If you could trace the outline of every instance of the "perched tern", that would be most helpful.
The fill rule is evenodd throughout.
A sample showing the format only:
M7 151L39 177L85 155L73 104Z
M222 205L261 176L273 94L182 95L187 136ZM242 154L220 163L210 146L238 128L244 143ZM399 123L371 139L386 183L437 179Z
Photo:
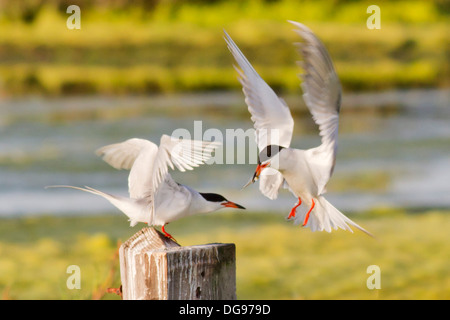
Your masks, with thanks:
M353 226L370 235L370 233L345 216L324 198L325 188L333 172L336 157L339 114L341 99L341 86L330 57L323 44L310 29L298 22L288 21L296 27L295 31L304 41L298 45L299 51L303 58L301 65L303 69L302 80L303 97L320 131L321 145L307 150L290 148L293 132L294 122L289 108L259 75L225 30L225 40L238 66L234 66L238 73L248 107L256 132L256 141L259 150L258 165L252 178L244 188L260 178L260 191L270 199L276 199L281 185L287 187L299 199L286 219L308 227L313 231L331 231L339 228L353 232L349 225Z
M163 134L159 147L150 141L136 138L130 139L120 143L105 146L97 150L97 154L105 161L116 169L131 169L128 180L129 190L129 198L110 194L88 187L83 188L71 186L48 186L52 187L66 187L92 193L103 197L129 217L130 226L135 226L139 221L152 226L162 226L162 230L167 238L175 239L165 231L164 226L170 222L195 214L212 212L225 207L244 209L245 208L233 202L229 201L221 195L213 193L201 193L188 186L175 182L168 171L168 167L174 170L174 166L181 171L190 170L202 164L210 158L212 151L218 147L220 143L184 139L180 140Z

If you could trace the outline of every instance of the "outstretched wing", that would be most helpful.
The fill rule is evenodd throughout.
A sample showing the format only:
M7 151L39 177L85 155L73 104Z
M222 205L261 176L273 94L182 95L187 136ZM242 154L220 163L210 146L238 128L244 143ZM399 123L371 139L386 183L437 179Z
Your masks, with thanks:
M309 165L320 194L324 192L327 183L333 172L336 158L339 117L342 91L339 79L336 73L331 59L324 45L314 34L311 30L299 22L288 21L296 27L295 32L304 40L298 44L299 51L303 59L299 64L302 66L304 73L301 75L302 81L303 96L306 104L310 111L314 120L319 127L322 144L318 147L307 151L305 156L309 157Z
M220 142L212 142L183 139L177 139L163 134L161 138L159 147L147 140L133 138L121 143L109 145L101 148L97 151L98 155L102 156L104 160L114 167L120 169L131 169L128 179L130 199L146 199L148 203L152 203L151 217L150 221L154 221L155 208L154 199L159 187L164 181L168 179L168 167L182 171L190 170L202 164L210 158L213 150L220 146Z
M289 108L284 101L280 99L270 87L259 75L228 34L224 30L225 36L224 38L239 67L236 69L239 75L239 79L242 85L246 103L256 130L256 141L260 152L266 147L270 145L278 145L286 148L289 147L292 138L294 123Z
M212 151L221 144L217 142L198 141L185 139L177 139L163 134L161 138L159 147L147 140L135 138L127 140L121 143L114 144L103 147L97 150L97 154L103 157L103 159L112 166L118 169L131 169L129 177L129 192L131 198L140 198L147 197L157 191L159 185L168 172L168 167L174 169L175 167L181 171L191 170L208 160L211 156Z
M97 155L102 157L102 159L113 167L117 169L131 169L136 159L142 150L146 147L153 147L158 148L155 144L147 140L137 138L133 138L120 143L112 144L99 148L96 152Z
M256 141L260 153L268 146L273 145L288 148L291 142L293 133L294 123L289 107L286 104L270 87L259 75L241 51L228 34L224 30L225 36L225 40L239 67L235 67L239 75L239 80L242 84L246 102L256 131ZM275 199L278 194L278 190L283 182L282 174L274 170L265 169L260 177L260 191L266 196L271 199Z
M140 199L147 198L149 203L153 203L152 175L153 175L154 160L158 151L158 146L152 142L144 139L132 138L120 143L113 144L102 147L97 150L96 154L102 157L102 159L112 166L117 169L131 169L128 179L128 185L130 198L135 199Z
M156 155L154 164L152 182L153 190L157 190L160 183L168 172L169 168L174 169L174 165L179 170L183 172L187 170L192 170L210 159L214 150L222 144L217 142L183 139L178 139L166 135L162 135L158 151Z

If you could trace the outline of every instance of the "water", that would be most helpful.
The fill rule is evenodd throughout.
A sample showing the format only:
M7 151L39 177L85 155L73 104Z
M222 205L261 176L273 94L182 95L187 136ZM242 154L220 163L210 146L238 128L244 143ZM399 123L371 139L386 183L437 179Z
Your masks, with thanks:
M91 214L103 212L118 212L105 200L93 195L67 189L43 189L47 185L62 184L81 186L87 185L107 192L123 195L127 195L127 172L113 169L95 155L95 150L103 145L123 141L132 137L139 137L158 142L161 134L171 134L175 129L184 128L193 133L195 120L202 120L203 131L216 127L225 136L226 129L250 129L252 125L240 92L228 93L215 92L203 94L139 97L106 97L102 96L58 98L29 97L17 99L4 99L0 104L0 216L12 216L46 214ZM340 121L339 148L335 173L330 182L327 198L342 211L358 211L381 207L436 208L450 208L450 90L410 90L377 93L345 94ZM219 193L253 211L268 210L287 214L296 200L287 190L282 190L278 199L273 202L259 193L257 184L240 191L252 174L255 166L247 164L206 165L186 173L172 172L178 182L190 185L200 191ZM319 143L317 129L305 109L299 96L285 97L293 112L296 121L293 146L303 148L313 147Z

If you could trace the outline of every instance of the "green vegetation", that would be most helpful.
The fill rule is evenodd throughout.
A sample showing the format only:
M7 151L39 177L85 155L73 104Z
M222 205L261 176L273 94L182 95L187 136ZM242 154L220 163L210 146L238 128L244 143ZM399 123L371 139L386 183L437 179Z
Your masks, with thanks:
M285 91L288 98L299 92L298 68L294 62L300 58L291 43L299 41L287 19L304 22L324 41L332 56L345 90L367 90L422 87L448 87L450 83L448 20L450 11L447 0L376 1L381 9L381 30L368 30L366 25L368 1L226 0L154 0L76 1L81 9L81 30L66 29L66 8L73 2L68 0L22 0L19 5L16 1L0 1L0 96L98 94L105 95L163 93L149 98L152 102L126 99L106 107L67 108L61 101L68 98L56 99L45 112L32 105L18 113L5 111L1 121L8 125L18 124L23 132L19 138L41 130L48 124L49 136L56 137L69 122L90 126L89 135L95 134L94 126L83 122L90 119L111 121L152 116L182 117L187 114L208 112L227 120L243 115L248 120L248 111L242 107L242 96L230 100L228 108L209 108L199 104L185 108L176 105L184 96L170 93L216 90L241 90L231 56L222 37L224 28L232 36L267 82L278 91ZM237 250L237 293L239 299L450 299L450 281L448 263L450 259L450 211L414 210L380 208L370 212L355 214L350 217L377 236L376 241L360 232L314 233L285 221L282 215L242 212L221 212L182 220L170 224L167 229L183 245L235 242ZM0 219L0 297L4 299L119 299L114 294L105 294L106 288L120 286L116 249L118 242L126 240L144 225L130 228L125 217L117 213L88 217L61 217L47 216ZM20 144L0 155L0 163L5 170L45 172L91 172L111 169L97 159L92 163L82 157L69 161L51 140L44 139L27 152ZM335 192L356 191L387 192L392 178L385 170L355 171L337 172L328 189ZM431 153L431 146L446 146L447 139L440 137L406 141L395 147ZM370 290L366 287L367 269L371 264L381 267L382 290ZM81 290L68 290L66 268L78 264L82 273ZM377 125L359 116L357 122L347 117L344 130L360 132L369 125ZM392 144L387 142L376 147L381 154L388 155ZM106 131L99 131L111 138L119 135L115 125ZM295 130L318 130L306 121ZM364 109L367 114L387 111L377 106ZM172 98L172 103L157 103L160 98ZM357 150L359 157L370 156ZM308 112L305 108L293 112Z
M217 213L180 220L169 225L167 229L183 246L216 242L236 244L237 256L237 293L239 299L450 299L450 280L448 272L448 262L450 258L450 211L422 211L418 213L410 213L403 210L381 209L363 214L351 215L352 219L375 234L378 239L373 239L358 231L353 234L342 231L330 233L314 233L285 221L282 215L246 213ZM117 214L91 217L34 217L2 220L0 224L0 293L4 299L119 299L115 294L104 294L106 288L120 286L117 256L115 254L118 240L125 241L144 225L129 228L125 217ZM69 275L65 271L69 265L78 265L81 269L81 290L68 290L65 284ZM381 270L381 290L370 290L366 287L367 269L371 265L378 265Z
M349 90L365 90L389 88L449 86L449 49L448 24L449 10L445 1L379 1L382 23L380 30L369 30L366 26L368 1L294 1L290 0L268 1L257 0L235 1L116 1L111 5L98 1L78 1L81 11L81 30L70 30L66 28L68 0L22 1L22 6L17 6L11 2L2 2L0 10L0 90L5 94L37 93L51 95L85 93L111 94L210 90L239 88L231 57L222 38L222 29L226 29L244 51L264 78L276 89L290 91L298 90L298 67L294 64L299 57L291 43L298 40L287 19L304 22L313 29L328 47L345 88Z

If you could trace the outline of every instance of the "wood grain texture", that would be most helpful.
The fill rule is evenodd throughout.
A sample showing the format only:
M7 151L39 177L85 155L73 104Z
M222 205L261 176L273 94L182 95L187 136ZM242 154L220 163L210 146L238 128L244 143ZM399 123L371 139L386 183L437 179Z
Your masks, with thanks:
M183 300L223 300L236 299L235 244L211 244L182 247L153 228L146 227L139 231L128 240L122 244L119 250L123 298L127 300Z

